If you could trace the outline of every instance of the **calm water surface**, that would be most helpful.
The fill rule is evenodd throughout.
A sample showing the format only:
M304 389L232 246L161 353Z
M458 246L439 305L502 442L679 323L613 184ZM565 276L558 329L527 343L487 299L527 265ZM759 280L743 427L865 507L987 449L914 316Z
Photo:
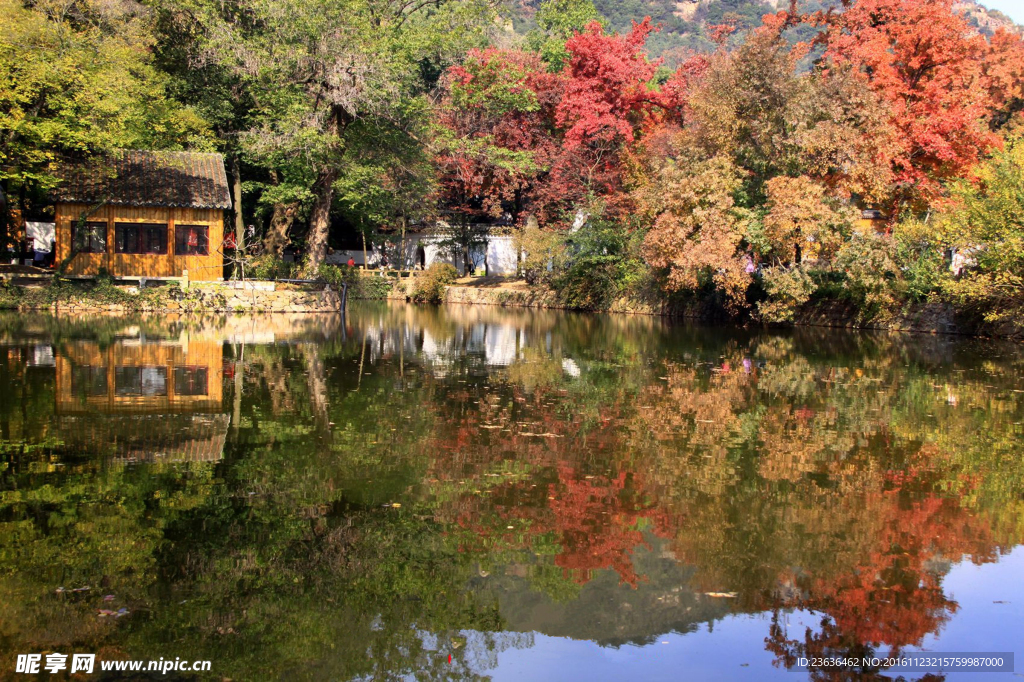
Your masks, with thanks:
M788 670L800 657L933 652L1015 652L1024 673L1024 356L1017 346L926 336L885 336L813 330L776 333L671 325L660 320L460 307L441 309L363 304L347 316L57 319L39 315L0 315L0 679L13 679L17 653L97 653L101 659L211 659L214 679L251 680L690 680L1019 679L1021 673L933 674L895 670Z

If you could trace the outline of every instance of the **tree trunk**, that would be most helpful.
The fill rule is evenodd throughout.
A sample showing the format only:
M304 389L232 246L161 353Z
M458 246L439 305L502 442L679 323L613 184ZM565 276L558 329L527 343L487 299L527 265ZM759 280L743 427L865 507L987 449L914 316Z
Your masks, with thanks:
M365 231L361 230L363 253L363 259L364 270L368 270L369 266L367 254L367 248Z
M316 184L316 200L313 206L310 222L310 228L307 240L307 249L304 268L307 277L312 277L316 275L325 258L330 224L330 214L334 189L333 185L337 178L337 167L331 166L322 172Z
M299 207L297 203L276 203L274 207L270 223L263 244L265 253L271 254L277 258L281 258L285 249L290 242L290 231L295 219Z
M405 235L406 237L406 228L407 220L405 216L401 216L400 220L401 230L400 248L399 257L400 262L397 269L400 270L407 270L407 264L405 248L406 242Z
M307 236L305 264L303 269L307 277L316 277L326 255L330 223L330 214L333 198L334 184L338 176L338 170L335 162L329 162L328 167L322 171L314 187L316 198L310 220L310 228ZM333 133L343 148L343 138L345 129L354 119L350 112L335 104L330 111L333 122Z
M236 245L236 258L240 260L245 258L245 234L242 207L242 193L240 163L236 157L232 162L232 182L234 217L234 226ZM240 279L242 275L241 263L236 264L236 278Z
M309 402L317 433L321 438L329 436L330 432L328 393L325 365L321 357L319 347L315 344L304 344L303 349L307 379L307 387L309 394Z

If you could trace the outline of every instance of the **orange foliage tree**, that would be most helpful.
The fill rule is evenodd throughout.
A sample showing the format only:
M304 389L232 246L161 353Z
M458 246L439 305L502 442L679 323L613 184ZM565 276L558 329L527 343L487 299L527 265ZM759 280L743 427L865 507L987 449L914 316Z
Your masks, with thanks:
M834 65L852 65L889 106L891 123L899 132L892 166L900 189L897 200L934 199L941 191L941 180L961 176L999 141L987 125L999 102L994 99L984 65L992 50L984 37L972 30L963 16L954 11L952 0L844 0L845 10L815 16L826 28L819 40L826 46L825 58ZM1000 37L997 44L1002 45L1006 38Z

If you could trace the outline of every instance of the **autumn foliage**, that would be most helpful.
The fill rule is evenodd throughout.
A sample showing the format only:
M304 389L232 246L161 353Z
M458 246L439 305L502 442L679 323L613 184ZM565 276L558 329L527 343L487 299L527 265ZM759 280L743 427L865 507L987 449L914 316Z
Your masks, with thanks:
M654 28L645 20L625 35L607 34L596 21L566 42L567 62L562 72L549 73L539 56L516 50L487 49L470 52L465 63L448 71L446 95L441 105L441 147L437 158L441 173L441 203L446 209L463 214L498 217L506 212L522 224L532 215L544 223L563 226L571 224L573 211L596 199L622 207L627 201L624 190L625 163L629 148L671 103L649 84L658 66L648 60L642 46Z
M940 180L962 175L999 141L987 125L999 102L985 64L991 59L1000 60L1008 46L1003 35L991 43L970 28L965 19L953 10L953 0L859 0L841 12L828 14L823 20L826 29L820 40L826 47L826 60L833 65L851 64L888 105L890 122L898 131L898 151L893 160L895 179L904 198L930 198L940 192Z
M475 51L448 73L442 108L442 206L456 214L499 217L543 230L578 230L590 220L609 221L636 238L607 240L596 227L585 251L649 267L664 296L699 292L735 312L754 307L765 320L786 320L819 290L825 272L846 271L848 298L874 311L929 292L940 293L939 253L953 245L943 243L938 230L904 243L892 228L900 222L953 210L952 184L974 178L976 167L1018 133L1024 101L1024 42L1019 34L1002 29L987 37L973 28L951 0L846 0L841 8L801 15L794 7L764 17L763 24L739 42L727 40L728 26L722 28L717 52L690 56L672 73L646 55L645 43L658 28L645 19L623 35L608 33L598 21L585 25L565 41L564 60L553 70L539 56L515 50ZM844 263L888 262L896 276L882 296L868 269L859 273ZM609 300L625 291L625 285L595 298L566 295L565 300ZM855 234L884 231L881 241L856 242ZM795 27L811 38L794 45L789 34ZM874 223L859 221L864 208L878 213Z

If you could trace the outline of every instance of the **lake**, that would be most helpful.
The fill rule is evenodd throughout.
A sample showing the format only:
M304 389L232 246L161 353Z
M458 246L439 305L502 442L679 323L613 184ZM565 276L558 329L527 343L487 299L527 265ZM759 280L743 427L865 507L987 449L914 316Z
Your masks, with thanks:
M808 328L781 332L708 327L653 318L453 306L444 309L354 302L348 316L58 318L5 312L0 320L0 679L14 679L18 654L95 653L98 659L210 660L210 674L170 673L160 679L303 680L819 680L946 679L945 673L856 665L801 665L800 659L886 657L916 652L1017 653L1016 671L1024 671L1024 358L1020 346L954 337L860 333ZM950 680L1019 679L1019 673L956 672Z

